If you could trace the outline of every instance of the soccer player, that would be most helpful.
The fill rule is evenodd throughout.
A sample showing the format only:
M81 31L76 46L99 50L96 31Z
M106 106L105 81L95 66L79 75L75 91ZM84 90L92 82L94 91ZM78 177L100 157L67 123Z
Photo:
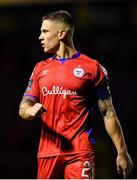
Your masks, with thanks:
M113 106L108 81L107 72L104 67L101 66L98 61L90 58L75 49L73 42L74 22L70 14L64 10L60 10L55 12L52 12L43 17L42 21L41 32L39 39L43 48L45 53L53 53L54 55L50 58L44 60L36 64L29 81L28 86L23 96L23 98L20 104L19 113L22 118L28 121L35 119L33 118L41 117L42 121L42 129L38 153L38 170L37 177L44 179L86 179L95 178L95 147L92 135L92 129L91 125L93 109L93 105L97 99L97 101L104 120L106 130L111 138L116 148L117 152L116 162L118 173L122 172L126 179L133 168L133 164L127 149L120 124Z

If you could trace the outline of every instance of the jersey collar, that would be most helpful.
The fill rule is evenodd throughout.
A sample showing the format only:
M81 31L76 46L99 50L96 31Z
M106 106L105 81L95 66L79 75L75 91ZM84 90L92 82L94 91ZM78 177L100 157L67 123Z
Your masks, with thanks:
M57 60L61 61L63 63L68 60L74 59L80 56L80 54L82 53L78 52L74 54L69 58L57 58L55 54L52 58L54 61L54 59Z

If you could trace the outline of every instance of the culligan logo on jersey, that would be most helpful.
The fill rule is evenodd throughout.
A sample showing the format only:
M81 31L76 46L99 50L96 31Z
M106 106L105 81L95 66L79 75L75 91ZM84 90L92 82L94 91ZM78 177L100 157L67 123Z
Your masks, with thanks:
M47 87L42 87L42 92L43 96L52 95L60 94L63 95L64 100L67 96L68 95L77 95L77 92L76 91L72 91L67 89L65 89L62 87L57 86L53 86L52 89L48 89Z

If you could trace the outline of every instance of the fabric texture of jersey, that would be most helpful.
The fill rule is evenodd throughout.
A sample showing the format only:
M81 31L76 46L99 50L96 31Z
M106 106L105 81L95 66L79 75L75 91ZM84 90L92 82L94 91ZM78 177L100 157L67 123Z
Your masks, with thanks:
M38 168L37 179L95 179L95 156L94 152L88 152L90 153L85 152L85 153L83 152L79 154L69 154L54 156L50 157L38 158Z
M26 90L23 96L29 96L42 104L47 111L46 115L42 115L42 130L39 147L38 153L38 157L43 157L69 153L76 153L88 151L94 151L94 145L92 141L90 141L90 135L92 132L91 126L92 116L92 107L95 101L95 90L100 83L107 74L103 67L97 61L90 58L80 53L72 58L68 58L66 61L53 58L49 58L44 61L37 63L33 71Z

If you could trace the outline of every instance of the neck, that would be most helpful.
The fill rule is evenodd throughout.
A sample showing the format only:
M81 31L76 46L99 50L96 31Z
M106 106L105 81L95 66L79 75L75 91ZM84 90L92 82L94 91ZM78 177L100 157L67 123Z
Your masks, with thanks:
M73 43L69 43L67 44L61 41L60 44L58 51L56 53L56 57L59 58L69 58L73 56L71 55L73 55L77 52L75 48L74 47Z

